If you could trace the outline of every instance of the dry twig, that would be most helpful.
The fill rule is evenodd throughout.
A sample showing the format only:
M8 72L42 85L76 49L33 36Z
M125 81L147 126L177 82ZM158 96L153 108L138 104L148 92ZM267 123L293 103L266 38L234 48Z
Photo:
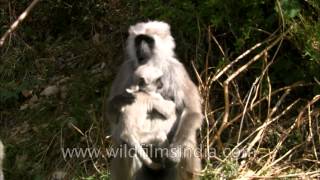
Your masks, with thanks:
M26 9L18 18L10 27L1 38L0 41L0 47L2 47L3 46L6 39L10 34L16 30L20 23L24 20L34 7L40 0L33 0L32 2Z

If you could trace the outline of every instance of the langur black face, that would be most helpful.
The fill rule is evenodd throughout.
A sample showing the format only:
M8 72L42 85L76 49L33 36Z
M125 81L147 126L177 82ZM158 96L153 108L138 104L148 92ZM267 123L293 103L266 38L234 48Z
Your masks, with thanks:
M144 64L145 64L153 57L154 53L155 42L154 38L148 35L142 34L135 36L134 43L136 52L136 56L138 61L139 66L137 68L134 74L136 78L136 82L141 90L148 91L156 91L157 89L161 89L163 85L161 78L163 74L159 69L153 66L140 66Z
M150 36L143 34L136 36L134 41L136 52L136 56L139 64L141 65L147 63L149 59L153 56L153 52L155 44L155 40Z

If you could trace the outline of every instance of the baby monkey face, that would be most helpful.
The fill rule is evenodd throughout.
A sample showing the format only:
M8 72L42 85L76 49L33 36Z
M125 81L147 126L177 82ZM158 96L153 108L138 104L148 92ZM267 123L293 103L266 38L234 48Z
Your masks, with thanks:
M144 78L139 78L136 88L138 88L138 90L146 92L156 92L157 90L162 88L163 86L163 84L161 80L161 77L151 82L147 83Z
M139 66L134 73L134 78L133 76L134 85L130 88L134 91L154 92L162 88L163 84L161 78L163 75L162 71L159 69L152 66Z

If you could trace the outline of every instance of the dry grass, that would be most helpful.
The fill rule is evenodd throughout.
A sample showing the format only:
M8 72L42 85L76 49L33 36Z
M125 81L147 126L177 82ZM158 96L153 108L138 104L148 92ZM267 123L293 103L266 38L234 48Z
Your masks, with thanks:
M273 89L268 72L274 61L285 37L291 28L285 31L278 30L270 35L265 41L258 43L233 60L228 64L214 72L213 67L206 67L204 72L199 72L193 65L199 84L199 88L203 98L203 102L205 118L205 124L201 131L201 144L203 156L207 163L204 173L204 178L208 176L217 178L221 177L245 179L293 178L320 178L320 173L318 169L320 164L319 157L320 137L319 132L319 106L320 94L309 100L300 98L292 99L290 94L299 88L306 88L314 84L298 82L289 86ZM238 90L245 78L241 75L245 72L250 71L250 67L257 61L261 61L260 66L261 72L251 84L250 88L246 91ZM218 91L212 88L223 90L224 102L222 107L220 102L212 101L213 93ZM226 54L214 36L210 36L216 44L222 54ZM235 170L228 174L228 168L235 166ZM213 150L217 153L213 156L209 153ZM208 34L212 35L209 27ZM222 137L228 135L228 138Z

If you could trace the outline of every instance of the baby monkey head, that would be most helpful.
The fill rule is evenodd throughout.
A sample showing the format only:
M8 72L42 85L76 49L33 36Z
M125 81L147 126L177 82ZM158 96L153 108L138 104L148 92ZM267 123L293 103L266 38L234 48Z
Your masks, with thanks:
M128 89L126 90L129 92L134 92L141 91L149 93L152 92L156 92L157 90L162 88L163 84L161 78L163 76L163 72L159 69L153 66L140 66L135 70L133 78L133 85Z

